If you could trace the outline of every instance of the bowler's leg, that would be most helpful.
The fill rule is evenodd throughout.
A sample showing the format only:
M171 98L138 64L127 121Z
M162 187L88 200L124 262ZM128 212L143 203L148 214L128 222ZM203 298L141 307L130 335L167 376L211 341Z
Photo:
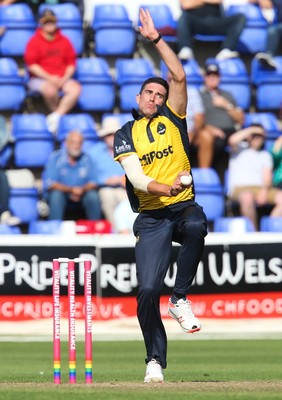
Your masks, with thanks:
M165 220L157 220L141 214L137 218L134 227L137 237L137 241L135 250L138 285L138 294L137 299L138 305L137 312L138 318L143 335L147 352L146 364L152 359L154 359L159 362L162 368L166 368L167 339L165 330L162 321L159 307L161 292L165 276L169 265L171 252L171 235L170 228ZM146 219L146 227L142 226Z

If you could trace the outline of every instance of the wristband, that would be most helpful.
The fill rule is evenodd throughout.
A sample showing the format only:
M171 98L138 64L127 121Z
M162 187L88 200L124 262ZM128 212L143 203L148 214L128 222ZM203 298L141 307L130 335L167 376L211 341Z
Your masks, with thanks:
M151 41L152 43L156 45L160 40L162 38L162 34L159 32L158 31L159 34L157 38Z

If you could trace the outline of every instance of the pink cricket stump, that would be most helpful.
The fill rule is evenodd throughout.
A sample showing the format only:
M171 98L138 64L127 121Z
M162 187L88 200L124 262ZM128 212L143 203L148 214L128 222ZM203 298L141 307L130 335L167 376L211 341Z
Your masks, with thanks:
M75 264L74 260L68 260L68 300L69 322L69 339L68 343L69 347L69 383L72 384L76 383L76 341L75 318Z
M90 384L92 383L92 295L91 272L91 260L84 260L84 289L85 311L85 383Z
M61 360L60 339L60 264L59 260L54 259L53 262L53 355L54 377L54 384L61 384L61 363L60 365Z

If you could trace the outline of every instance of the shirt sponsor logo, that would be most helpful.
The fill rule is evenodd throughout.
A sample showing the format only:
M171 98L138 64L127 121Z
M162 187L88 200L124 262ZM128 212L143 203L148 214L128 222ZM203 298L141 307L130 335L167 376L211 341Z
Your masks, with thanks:
M158 152L153 151L149 153L144 154L141 158L139 158L140 161L142 166L148 165L152 164L155 159L161 159L164 157L166 157L173 153L173 148L171 145L161 151L156 151Z
M119 146L115 146L115 150L117 154L123 153L124 152L131 151L131 145L126 143L126 141L122 140L122 142L123 144Z

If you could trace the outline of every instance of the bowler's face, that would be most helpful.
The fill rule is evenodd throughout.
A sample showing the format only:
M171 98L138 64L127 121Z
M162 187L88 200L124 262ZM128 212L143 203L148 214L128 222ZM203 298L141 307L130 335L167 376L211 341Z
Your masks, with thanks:
M141 93L137 95L136 100L139 106L140 112L147 118L151 116L157 112L157 106L163 106L167 94L165 88L161 85L157 83L150 83L146 85Z

